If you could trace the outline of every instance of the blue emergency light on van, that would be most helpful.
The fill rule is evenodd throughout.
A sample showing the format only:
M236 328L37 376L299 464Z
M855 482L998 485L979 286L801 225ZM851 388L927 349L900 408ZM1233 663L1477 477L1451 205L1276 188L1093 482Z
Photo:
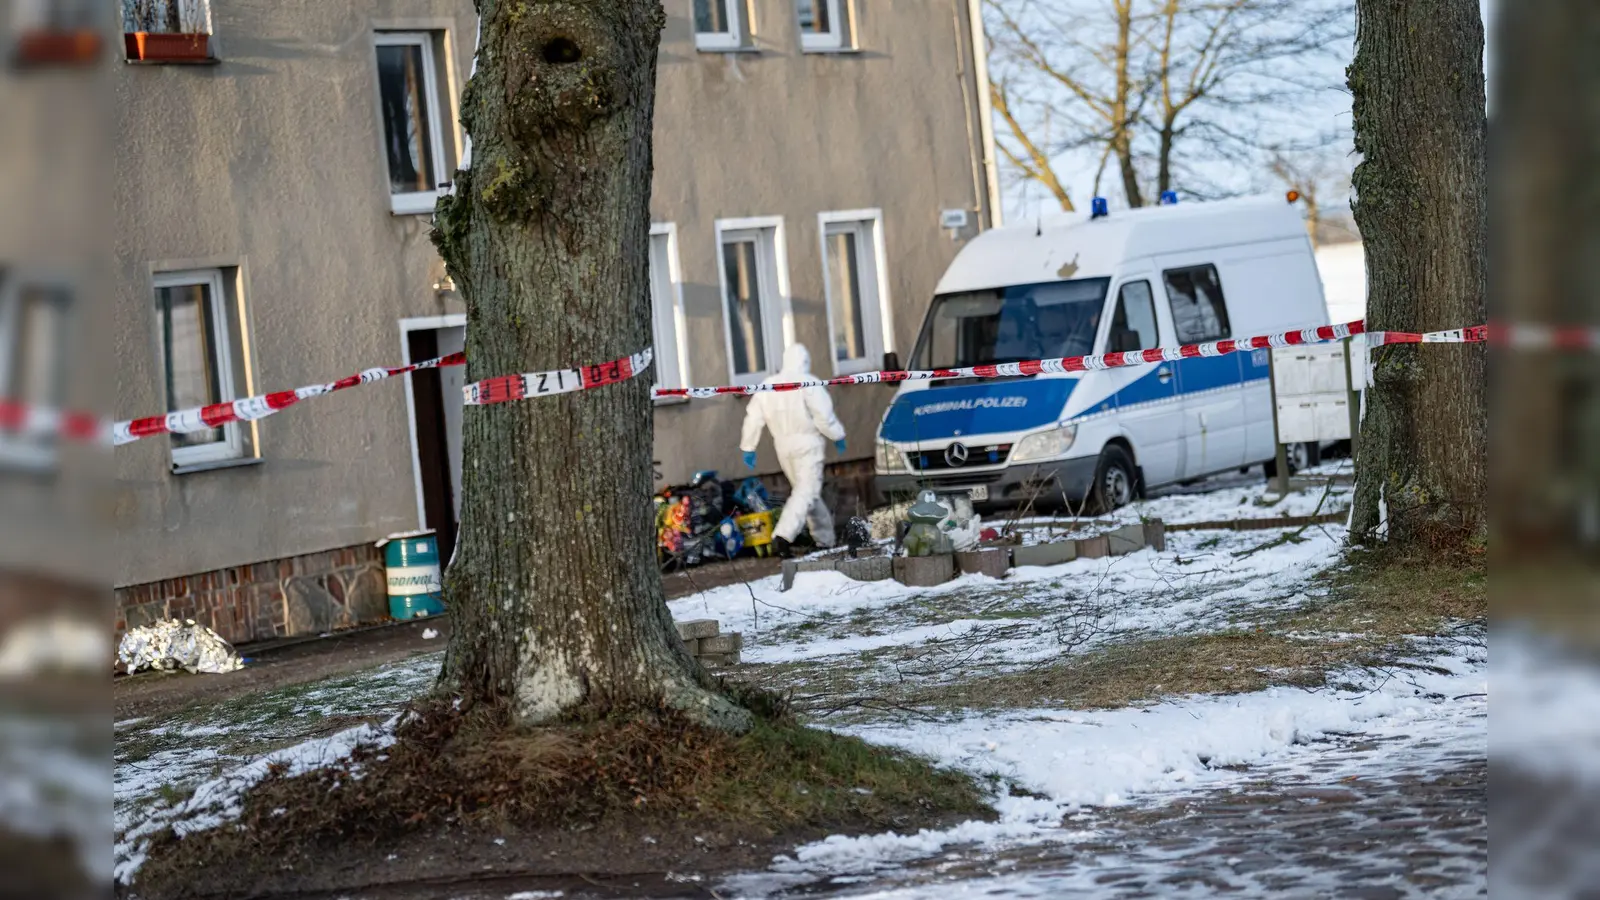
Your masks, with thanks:
M1103 199L1096 198L1091 221L1069 216L985 232L964 247L946 271L926 314L910 368L935 369L1176 346L1328 324L1328 313L1308 236L1296 211L1277 198L1152 206L1105 219ZM881 423L876 450L877 486L889 496L908 496L923 488L970 492L976 504L1092 505L1104 509L1125 505L1142 489L1269 461L1275 454L1267 350L1096 371L901 383Z

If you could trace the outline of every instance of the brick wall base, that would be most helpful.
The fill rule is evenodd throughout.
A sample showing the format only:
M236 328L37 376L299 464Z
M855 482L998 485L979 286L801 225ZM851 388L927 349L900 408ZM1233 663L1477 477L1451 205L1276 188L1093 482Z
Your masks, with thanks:
M334 629L381 622L388 618L386 583L381 551L369 543L289 558L233 567L116 589L116 633L119 640L124 630L168 618L191 619L208 626L231 643L237 644L325 632Z

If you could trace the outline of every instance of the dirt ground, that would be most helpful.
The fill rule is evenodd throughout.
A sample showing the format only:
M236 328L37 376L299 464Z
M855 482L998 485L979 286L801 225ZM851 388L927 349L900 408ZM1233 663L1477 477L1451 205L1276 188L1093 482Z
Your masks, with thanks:
M166 715L199 702L214 703L251 693L315 681L442 650L450 630L447 616L336 633L327 637L310 637L240 646L238 650L248 661L243 669L226 675L190 675L186 673L145 673L113 680L113 694L116 720ZM674 599L708 589L753 580L778 573L781 563L775 558L749 558L703 566L662 576L667 599ZM434 638L424 638L425 631L437 632Z

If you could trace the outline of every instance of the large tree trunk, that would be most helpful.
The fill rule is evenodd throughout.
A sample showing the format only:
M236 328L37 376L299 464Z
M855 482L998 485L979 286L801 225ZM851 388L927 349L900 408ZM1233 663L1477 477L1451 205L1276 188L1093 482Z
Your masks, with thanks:
M1347 75L1353 96L1356 150L1364 157L1354 172L1354 214L1365 244L1368 278L1368 328L1378 330L1428 331L1482 324L1485 320L1486 190L1485 169L1484 28L1478 5L1464 0L1358 0L1356 55ZM1444 550L1470 546L1486 539L1486 348L1481 345L1402 345L1373 348L1374 381L1367 393L1360 447L1352 538L1360 541L1378 529L1385 506L1390 543Z
M646 347L650 340L647 264L655 68L663 15L659 0L477 0L482 29L477 71L463 95L462 119L474 142L471 170L458 173L453 195L440 201L434 238L466 301L469 379L615 360ZM440 682L468 704L510 703L516 722L535 725L571 714L669 706L714 726L741 729L750 716L713 689L709 678L676 639L654 556L649 377L578 393L467 408L463 423L463 498L459 545L444 582L453 627Z

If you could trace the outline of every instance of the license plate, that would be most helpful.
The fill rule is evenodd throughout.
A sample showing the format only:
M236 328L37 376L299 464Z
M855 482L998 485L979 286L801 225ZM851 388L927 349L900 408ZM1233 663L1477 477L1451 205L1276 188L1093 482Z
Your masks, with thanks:
M988 500L988 490L987 486L975 486L970 489L970 497L975 502L983 502Z

